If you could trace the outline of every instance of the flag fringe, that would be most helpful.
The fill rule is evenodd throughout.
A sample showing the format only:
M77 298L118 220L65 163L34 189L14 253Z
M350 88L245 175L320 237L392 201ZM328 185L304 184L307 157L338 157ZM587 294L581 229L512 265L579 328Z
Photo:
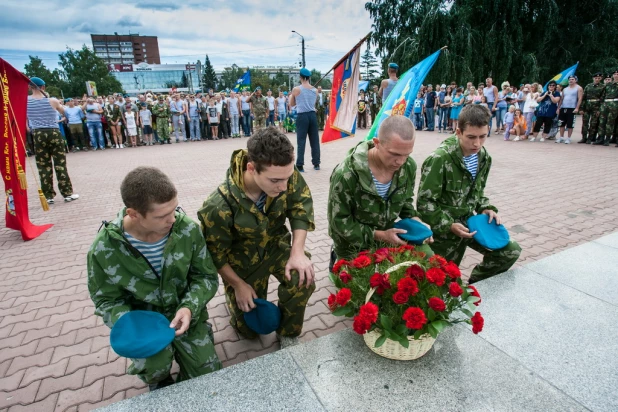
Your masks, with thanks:
M49 211L49 206L46 198L41 189L38 189L39 198L40 200L43 211Z
M22 167L21 165L17 165L17 173L21 189L25 191L28 187L27 178L25 172Z

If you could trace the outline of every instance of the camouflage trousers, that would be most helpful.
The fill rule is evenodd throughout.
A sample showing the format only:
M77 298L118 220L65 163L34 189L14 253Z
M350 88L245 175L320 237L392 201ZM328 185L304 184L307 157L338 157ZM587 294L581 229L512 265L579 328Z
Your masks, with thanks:
M75 147L78 147L83 150L89 148L90 146L84 133L83 128L83 123L77 124L69 124L69 128L73 141Z
M434 242L431 246L435 253L442 256L449 261L451 260L459 265L463 259L467 246L483 255L483 261L473 268L470 278L470 283L477 282L507 271L518 259L521 252L521 248L515 241L511 240L508 245L501 249L497 250L490 250L480 245L473 239L463 239L450 234L446 236L434 235Z
M600 118L601 109L599 105L595 105L589 104L589 106L584 113L583 118L582 133L582 137L585 139L589 138L594 139L598 133L598 129Z
M58 181L58 187L62 196L67 197L73 194L73 190L70 178L67 170L65 152L65 143L58 129L35 129L32 132L35 149L36 162L39 173L41 183L41 187L46 199L53 199L56 195L53 183L53 171L55 170Z
M128 367L127 374L136 375L147 384L155 384L164 380L169 377L173 359L179 364L180 370L177 380L179 382L217 371L223 367L215 351L214 344L214 338L210 324L201 320L196 325L191 327L182 335L175 338L173 342L160 352L148 358L136 359L131 359L133 363Z
M320 131L324 130L325 120L325 107L323 106L318 106L317 109L318 128Z
M167 118L157 118L156 123L156 128L159 140L162 141L170 141L169 122Z
M255 126L257 130L261 129L265 127L266 115L264 114L256 114L255 117Z
M273 275L279 282L278 293L278 305L282 313L281 323L277 333L283 336L294 337L300 335L303 326L305 310L309 299L315 288L315 284L299 287L299 276L297 271L293 271L289 282L285 277L285 267L290 257L291 245L286 248L273 248L266 253L265 257L259 265L243 269L233 267L239 277L254 289L258 298L267 299L269 277ZM251 339L256 338L258 334L247 326L244 320L244 313L237 305L234 288L224 281L226 300L231 315L230 324L245 337ZM250 273L243 271L250 269Z
M616 137L614 132L618 126L618 102L605 102L602 107L601 112L599 126L599 136L608 138L613 135Z

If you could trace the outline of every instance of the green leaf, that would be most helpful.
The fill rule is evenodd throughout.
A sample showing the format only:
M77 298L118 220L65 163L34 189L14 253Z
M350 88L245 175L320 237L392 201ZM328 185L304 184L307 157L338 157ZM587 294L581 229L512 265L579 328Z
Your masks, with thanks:
M374 347L377 348L382 346L385 342L387 338L385 335L381 335L376 341Z
M473 312L476 311L476 305L473 304L475 303L468 302L468 306Z
M408 337L400 337L400 339L398 339L398 341L403 347L407 349L409 346L409 342L407 338Z
M461 311L467 316L471 318L473 315L473 313L469 310L462 308Z
M419 338L420 340L420 336L424 334L423 330L418 330L418 331L414 333L413 337L418 340Z
M429 324L428 327L428 331L432 338L436 339L439 333L437 329L431 324Z
M333 284L333 285L337 285L337 280L339 280L339 278L331 272L329 272L329 278Z
M404 325L406 324L401 324L396 328L396 332L400 335L407 336L408 332L408 328Z
M333 313L334 316L347 316L352 310L353 309L349 306L344 306L346 307L341 307L334 310Z
M431 323L430 326L431 327L435 328L438 332L441 332L447 327L452 325L448 322L443 320L439 320Z
M428 312L428 319L430 322L434 320L436 316L436 312L431 309L429 309Z
M480 301L481 299L475 296L470 296L467 298L467 302L471 303L475 303Z
M385 314L381 314L380 316L380 320L382 325L385 330L391 331L392 329L392 322L390 318L386 315Z

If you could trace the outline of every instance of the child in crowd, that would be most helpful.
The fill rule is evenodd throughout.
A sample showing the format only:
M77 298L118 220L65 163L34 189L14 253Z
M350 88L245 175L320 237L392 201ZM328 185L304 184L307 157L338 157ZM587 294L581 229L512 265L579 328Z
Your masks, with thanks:
M151 111L147 109L147 104L145 103L141 103L140 112L139 111L140 118L140 122L142 127L142 131L144 136L144 141L145 145L152 146L153 144L152 114Z
M423 130L423 122L424 118L423 113L425 104L425 100L422 97L421 91L419 92L414 102L413 110L414 116L414 123L416 130Z
M520 136L525 135L527 128L527 124L525 116L523 116L521 109L516 109L515 112L513 126L513 130L516 135L515 141L521 141Z
M484 95L482 96L481 97L480 105L486 107L488 107L487 100L487 99Z
M513 127L514 121L515 111L515 107L514 105L510 105L504 119L504 122L506 126L505 128L504 139L506 141L510 140L510 133Z
M211 99L209 103L208 110L208 121L210 125L213 138L213 140L219 140L218 135L218 127L220 119L220 114L215 104L215 100Z
M130 138L132 148L133 147L137 147L137 141L136 143L137 135L137 128L136 113L132 111L131 104L127 104L125 107L125 117L126 125L127 132Z

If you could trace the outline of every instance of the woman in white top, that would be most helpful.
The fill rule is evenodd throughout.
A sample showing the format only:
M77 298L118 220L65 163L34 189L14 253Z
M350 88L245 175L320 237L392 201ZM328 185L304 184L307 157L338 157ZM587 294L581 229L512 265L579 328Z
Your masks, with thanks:
M526 130L525 135L521 140L526 140L532 132L533 124L534 112L538 104L536 100L539 95L537 91L538 84L535 83L531 86L527 84L523 87L524 97L524 103L523 114L525 118L527 126Z

